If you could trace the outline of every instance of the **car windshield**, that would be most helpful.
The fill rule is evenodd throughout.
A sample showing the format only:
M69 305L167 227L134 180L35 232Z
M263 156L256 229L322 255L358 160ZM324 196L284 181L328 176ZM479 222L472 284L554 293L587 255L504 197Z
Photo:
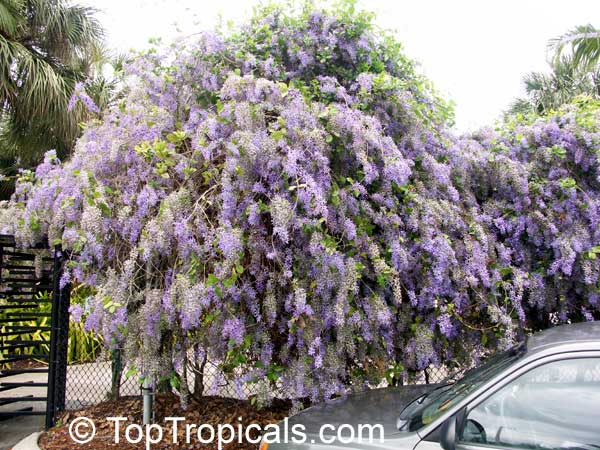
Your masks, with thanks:
M459 402L520 358L524 352L524 346L518 346L488 358L483 364L466 372L462 378L454 383L443 384L409 404L400 414L398 427L400 431L415 431L433 422L451 407Z

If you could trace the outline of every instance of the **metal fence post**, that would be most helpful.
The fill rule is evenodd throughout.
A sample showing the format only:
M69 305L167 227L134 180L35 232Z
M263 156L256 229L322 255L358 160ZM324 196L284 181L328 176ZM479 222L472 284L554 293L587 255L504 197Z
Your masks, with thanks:
M54 250L53 271L53 287L51 321L51 332L48 381L48 387L46 417L46 429L53 427L57 412L65 409L67 359L69 322L70 285L60 289L60 279L62 275L63 261L61 248L57 245Z
M66 403L67 367L68 349L69 329L70 319L69 314L71 285L67 284L60 292L59 312L58 321L58 336L56 352L57 361L55 383L56 402L55 406L57 411L64 411Z
M61 263L59 254L55 248L53 263L53 280L52 303L50 331L50 347L49 362L48 379L46 417L45 426L47 430L54 425L56 411L55 401L56 397L56 354L57 340L58 318L59 311L58 304L60 296L59 293L59 276Z

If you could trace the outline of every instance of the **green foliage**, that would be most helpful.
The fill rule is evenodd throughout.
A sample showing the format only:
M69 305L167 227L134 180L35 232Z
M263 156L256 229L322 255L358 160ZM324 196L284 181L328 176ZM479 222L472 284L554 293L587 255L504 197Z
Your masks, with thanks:
M79 124L89 116L87 111L81 106L69 111L68 104L76 83L87 79L100 72L100 67L106 59L106 52L102 47L103 29L94 16L97 11L93 8L69 4L64 0L0 0L0 100L2 107L0 114L0 170L4 175L15 176L19 167L29 167L38 162L45 151L53 148L62 156L67 155L81 131ZM101 101L109 87L106 80L99 76L90 85L90 91ZM0 185L0 195L5 197L12 189L13 179Z
M69 339L67 355L68 364L93 362L100 356L103 346L101 338L94 331L85 331L83 322L71 322L69 326ZM2 354L13 353L33 356L43 354L49 354L50 331L38 330L33 332L16 336L2 337L2 346L10 345L10 341L46 341L48 342L35 347L12 350L9 352L3 351ZM90 288L79 286L74 289L71 300L71 304L83 305L90 294ZM50 317L39 317L34 320L17 321L20 325L31 327L50 327ZM36 312L45 313L50 313L52 305L50 302L42 302ZM51 292L37 294L39 300L51 300ZM2 309L0 313L0 318L7 318L12 309ZM7 304L1 298L0 304Z
M588 97L594 99L600 99L600 65L598 64L600 56L600 32L590 25L576 29L556 39L550 41L549 48L552 53L550 63L550 73L534 72L526 75L523 80L527 97L517 99L510 107L509 114L546 114L557 110L563 105L569 104L579 97Z
M592 69L596 67L600 61L600 30L590 24L582 26L579 26L556 39L550 41L549 46L554 53L555 59L559 59L564 53L569 52L573 55L573 60L575 65L585 67Z

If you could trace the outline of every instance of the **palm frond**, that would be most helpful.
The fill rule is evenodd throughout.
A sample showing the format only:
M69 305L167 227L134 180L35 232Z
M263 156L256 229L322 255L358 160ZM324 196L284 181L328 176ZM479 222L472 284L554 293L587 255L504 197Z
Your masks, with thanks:
M104 31L95 16L96 9L88 7L70 4L65 0L0 0L0 158L7 158L22 164L33 164L47 150L53 148L62 153L68 152L80 130L78 124L86 118L86 112L82 107L68 111L68 102L76 83L100 74L106 52L102 42ZM110 87L107 83L105 87L108 93Z
M20 14L23 7L23 0L0 0L0 30L6 35L15 36L18 32L21 25L22 25L23 19Z
M591 68L595 67L600 62L600 30L589 24L588 25L580 26L555 39L551 40L549 44L549 49L554 53L554 60L559 59L564 55L567 49L571 52L575 65Z

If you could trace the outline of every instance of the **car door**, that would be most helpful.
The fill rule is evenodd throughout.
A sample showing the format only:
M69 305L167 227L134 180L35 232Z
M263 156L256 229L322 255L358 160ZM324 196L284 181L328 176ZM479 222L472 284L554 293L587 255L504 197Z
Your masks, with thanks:
M475 447L479 446L514 449L600 449L600 357L579 358L575 357L549 362L536 367L520 376L479 404L469 409L458 431L458 447Z
M486 394L480 396L453 417L452 443L444 445L442 427L427 437L417 446L417 450L423 450L443 447L447 450L487 450L494 449L527 450L596 450L600 449L600 353L571 353L532 363L514 378Z

